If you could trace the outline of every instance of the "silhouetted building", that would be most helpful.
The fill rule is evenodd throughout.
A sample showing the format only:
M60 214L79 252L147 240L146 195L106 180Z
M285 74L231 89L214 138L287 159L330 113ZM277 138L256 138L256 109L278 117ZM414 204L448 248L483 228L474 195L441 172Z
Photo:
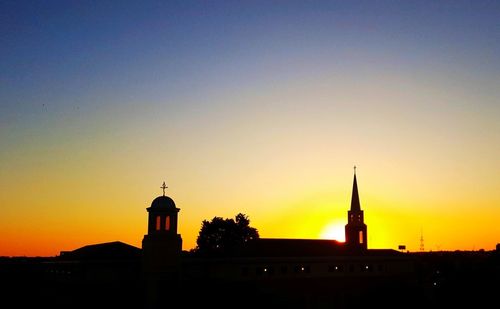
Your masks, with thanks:
M49 270L46 274L47 278L55 281L68 283L70 282L93 283L97 282L110 284L139 279L140 265L140 261L142 254L141 249L121 242L111 242L85 246L75 250L61 253L57 260L45 262Z
M61 308L115 307L120 308L167 308L181 300L186 307L248 308L276 306L290 308L362 308L377 306L388 308L404 307L411 308L486 304L493 300L500 285L500 250L490 252L404 253L389 249L367 249L367 230L360 204L356 175L354 175L351 203L345 228L346 242L312 239L254 239L233 250L219 253L182 252L182 237L177 232L179 209L170 197L163 195L155 198L148 209L148 229L142 243L142 250L121 242L113 242L86 246L72 251L64 251L56 258L21 260L14 259L0 260L0 286L12 299L17 300L18 307L47 306ZM22 298L26 291L30 291L32 298Z
M346 236L346 243L330 240L306 239L270 239L262 238L249 241L237 249L220 253L196 254L185 254L181 257L180 272L177 291L181 294L185 291L190 291L201 297L190 300L192 306L201 305L223 307L232 307L233 302L246 297L241 291L254 296L240 305L244 307L267 306L273 305L297 308L308 307L312 305L345 307L368 303L366 295L385 299L402 300L408 287L415 284L413 276L415 269L413 260L406 255L394 250L368 250L367 245L367 228L360 205L356 176L354 176L351 207L348 213L348 223L345 228ZM149 207L149 233L162 232L164 218L153 212ZM161 305L161 287L152 292L156 305ZM173 202L168 199L171 210L176 209ZM165 246L175 246L175 243L165 241ZM220 299L228 300L228 305L221 304ZM177 247L172 247L171 256L177 251ZM142 247L146 257L146 246ZM214 294L219 298L213 299Z
M18 295L12 307L25 308L105 308L142 308L144 300L143 285L141 281L141 265L142 249L117 241L86 246L72 251L64 251L57 257L44 260L36 265L29 278L22 280L23 291L30 291L25 295ZM32 284L32 288L27 288Z
M180 209L176 207L175 203L170 197L163 195L154 199L150 207L147 208L148 214L148 232L144 237L142 242L143 256L143 271L149 274L168 273L175 276L178 271L180 255L182 251L182 240L180 234L177 234L178 213Z
M348 212L348 222L345 228L345 233L346 245L352 249L365 250L367 249L367 227L364 221L364 215L363 210L361 210L359 197L356 176L354 172L353 188L352 192L351 205L350 209Z
M163 195L154 199L150 207L147 208L148 214L148 232L144 237L142 244L143 250L142 269L142 273L146 291L145 300L148 308L160 307L165 305L164 292L174 293L178 287L178 282L180 278L180 261L182 249L182 240L180 234L177 234L178 213L180 209L176 207L175 202L169 197L165 195L166 186L163 182Z

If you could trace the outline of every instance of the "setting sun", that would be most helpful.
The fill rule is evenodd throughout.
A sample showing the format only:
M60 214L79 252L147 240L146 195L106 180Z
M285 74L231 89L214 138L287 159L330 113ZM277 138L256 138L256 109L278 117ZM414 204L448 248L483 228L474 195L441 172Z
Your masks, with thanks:
M325 227L321 233L320 238L323 239L331 239L343 242L345 241L345 224L340 221L336 221L331 223L326 226Z

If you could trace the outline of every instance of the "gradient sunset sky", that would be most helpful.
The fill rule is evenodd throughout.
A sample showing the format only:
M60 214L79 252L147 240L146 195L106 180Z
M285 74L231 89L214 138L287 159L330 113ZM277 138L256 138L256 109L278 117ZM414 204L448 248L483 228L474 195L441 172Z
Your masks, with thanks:
M0 14L0 255L52 256L84 245L118 240L140 247L147 227L146 207L163 191L159 188L164 180L169 187L166 192L180 208L179 227L184 250L193 249L202 220L245 213L264 238L336 238L342 241L351 195L354 164L357 168L358 189L368 228L368 248L394 248L405 244L410 251L418 251L423 233L425 250L492 250L500 240L500 5L499 1L233 1L134 1L1 1Z

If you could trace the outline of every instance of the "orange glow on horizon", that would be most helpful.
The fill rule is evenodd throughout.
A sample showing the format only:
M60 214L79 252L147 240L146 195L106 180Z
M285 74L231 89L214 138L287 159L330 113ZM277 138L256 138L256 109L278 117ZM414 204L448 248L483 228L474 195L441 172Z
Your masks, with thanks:
M323 238L344 241L344 227L347 221L353 175L347 171L342 177L330 179L306 186L299 182L290 182L282 189L278 183L275 190L258 189L267 194L252 193L252 188L243 186L241 192L234 190L222 198L210 191L200 190L199 194L193 194L193 190L178 190L169 194L181 210L179 214L179 232L183 240L183 249L188 250L196 246L196 239L203 220L209 220L215 216L232 217L240 211L249 216L251 226L256 227L263 238ZM118 190L105 195L98 190L82 196L78 201L71 199L71 195L46 196L40 195L31 196L21 195L18 201L10 201L23 205L36 205L22 221L17 220L17 213L13 212L0 219L4 237L0 241L0 255L53 256L64 250L73 250L85 245L118 240L141 248L142 236L147 232L147 208L155 197L148 188L144 187L135 194L120 194ZM391 194L384 193L374 177L367 173L358 175L358 188L368 230L368 248L389 248L396 249L398 245L405 245L411 251L418 251L420 244L420 234L423 229L426 251L451 250L493 250L497 242L500 229L496 223L500 213L497 208L489 208L489 217L474 210L467 210L468 203L459 204L444 200L438 203L439 207L431 207L416 198L410 202L395 189ZM464 215L471 234L464 234L457 222L463 222ZM288 189L301 185L303 191ZM63 207L59 205L70 205L73 207ZM155 187L154 182L147 187ZM25 211L21 206L19 212Z

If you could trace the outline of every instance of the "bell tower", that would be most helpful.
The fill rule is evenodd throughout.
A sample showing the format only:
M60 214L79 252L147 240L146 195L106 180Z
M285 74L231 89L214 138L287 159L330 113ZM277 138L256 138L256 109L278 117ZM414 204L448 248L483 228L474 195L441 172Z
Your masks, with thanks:
M148 230L142 241L143 255L143 269L145 273L158 274L168 274L177 276L180 263L180 257L182 250L182 239L180 234L177 234L178 213L180 209L176 207L174 201L169 197L164 194L167 187L163 181L163 195L154 199L150 206L146 209L148 213Z
M348 248L360 250L367 250L367 227L364 221L364 215L363 210L361 210L358 192L356 174L356 167L354 167L354 177L350 211L349 209L348 214L348 222L345 228L345 237L346 241L345 243Z

